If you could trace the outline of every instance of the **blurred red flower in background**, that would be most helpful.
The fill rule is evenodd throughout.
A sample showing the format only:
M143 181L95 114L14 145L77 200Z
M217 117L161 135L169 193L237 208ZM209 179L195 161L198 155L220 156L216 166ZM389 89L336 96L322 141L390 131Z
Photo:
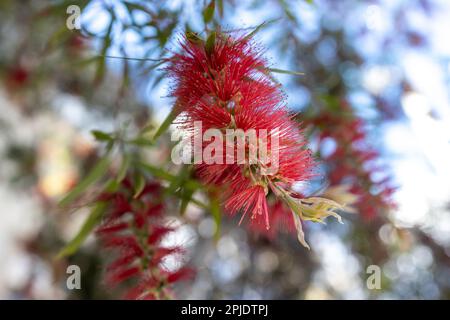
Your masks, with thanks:
M128 299L164 299L172 297L170 285L175 282L187 279L193 276L193 269L182 267L174 271L169 270L163 266L163 260L169 256L177 257L184 252L181 246L167 247L160 244L163 237L176 229L166 225L163 220L164 207L160 200L161 186L155 182L148 182L139 196L135 197L131 180L125 179L120 191L112 193L104 193L99 197L99 201L107 201L111 207L106 216L102 225L97 229L97 233L101 239L105 248L114 250L117 256L109 265L106 270L106 283L113 287L123 282L132 280L134 284L123 296Z

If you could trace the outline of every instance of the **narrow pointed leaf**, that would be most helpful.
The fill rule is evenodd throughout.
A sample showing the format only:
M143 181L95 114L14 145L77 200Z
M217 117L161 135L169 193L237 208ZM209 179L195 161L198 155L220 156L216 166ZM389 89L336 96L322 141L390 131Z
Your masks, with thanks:
M134 194L133 198L138 198L141 194L145 187L145 183L146 183L144 176L140 174L138 174L137 178L136 178Z
M95 139L99 141L110 141L114 139L107 133L97 130L92 130L91 132Z
M198 45L203 45L204 43L204 41L197 33L189 31L186 31L185 35L186 35L187 40L192 43Z
M189 189L184 188L182 194L181 198L180 211L180 215L184 215L184 214L186 211L187 207L189 204L193 195L194 191Z
M90 214L84 223L77 235L58 253L57 258L60 258L74 254L80 247L91 232L100 221L105 211L107 206L107 202L98 202L92 210Z
M248 40L254 36L257 33L265 27L270 24L279 20L280 19L272 19L274 20L266 21L265 21L259 25L255 27L255 29L248 34L243 38L244 42L246 40Z
M215 197L212 197L210 201L210 210L216 225L216 228L214 236L216 240L218 240L220 236L221 218L221 212L219 200Z
M267 70L273 73L287 74L292 75L301 76L305 74L302 72L293 71L280 69L274 68L267 68Z
M222 0L218 0L218 3L217 3L219 15L221 17L223 17L224 13L224 1Z
M130 163L130 155L126 154L123 158L122 161L121 166L116 179L117 182L122 182L125 177L126 177Z
M108 169L110 161L108 157L106 156L101 159L98 162L85 178L74 187L58 204L63 207L68 205L84 192L89 186L104 176Z
M215 7L215 0L211 0L207 7L203 10L203 19L205 24L209 23L212 19L214 15Z
M147 163L139 163L140 169L144 170L155 177L171 182L175 179L175 176L161 168L156 167Z
M212 32L211 32L207 39L205 46L205 49L208 55L209 55L213 52L215 43L216 36L216 32L214 31Z
M180 112L179 108L177 108L177 104L175 104L173 108L169 114L160 126L156 132L153 137L153 141L156 141L158 137L160 137L169 127L175 119L179 114Z

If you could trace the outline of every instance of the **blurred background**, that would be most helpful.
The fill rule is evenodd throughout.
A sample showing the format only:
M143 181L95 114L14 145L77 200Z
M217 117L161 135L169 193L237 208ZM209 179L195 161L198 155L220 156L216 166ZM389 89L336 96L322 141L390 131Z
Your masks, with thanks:
M72 299L117 298L116 293L102 285L103 253L91 236L79 251L69 259L55 260L55 255L76 233L88 213L84 207L68 212L58 208L57 203L86 173L98 158L99 142L92 137L91 130L114 131L123 130L132 135L148 124L158 126L171 110L173 99L168 97L169 84L158 60L177 50L179 40L187 29L204 34L206 22L227 32L249 32L264 23L256 36L273 68L305 72L304 76L274 74L284 87L288 106L296 112L320 165L320 176L301 190L321 192L330 198L353 204L343 214L343 226L331 220L325 225L306 222L305 229L311 252L300 246L294 236L283 235L267 239L236 225L236 221L224 218L220 222L209 212L190 203L182 219L175 210L169 213L181 228L165 241L183 245L187 250L187 263L196 269L196 278L175 288L179 299L450 299L450 38L450 0L244 0L218 0L212 21L208 22L204 12L210 1L196 0L154 1L110 0L56 1L2 0L0 7L0 299ZM134 140L137 152L150 163L163 165L170 153L170 140L163 136L157 147ZM66 267L70 264L80 265L82 272L82 289L70 291L66 288ZM381 290L369 290L366 284L370 264L382 269ZM70 4L80 7L80 29L67 27L67 20L75 11L66 12Z

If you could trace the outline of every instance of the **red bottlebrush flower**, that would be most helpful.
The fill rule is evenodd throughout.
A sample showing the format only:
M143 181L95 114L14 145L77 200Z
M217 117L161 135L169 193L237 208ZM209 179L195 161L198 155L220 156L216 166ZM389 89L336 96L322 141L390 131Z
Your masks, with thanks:
M250 37L238 37L217 33L214 44L208 47L200 41L193 41L188 37L181 44L181 53L176 53L169 61L168 72L173 81L172 96L176 98L175 109L180 115L177 120L180 127L191 135L187 139L193 142L213 128L225 134L221 143L224 151L230 146L226 136L229 129L246 133L254 129L255 135L253 142L246 136L244 143L245 155L258 154L256 161L251 162L250 158L240 163L235 161L231 163L227 160L237 158L239 145L232 146L230 151L218 156L214 153L215 163L196 163L196 174L207 184L221 186L225 185L226 190L224 194L225 208L232 214L242 212L241 222L246 216L253 220L263 217L265 229L269 232L275 214L269 210L266 198L272 192L288 202L289 207L295 205L292 199L292 187L295 183L305 181L311 177L314 166L310 152L305 149L305 141L301 131L284 103L285 99L279 85L271 79L266 61L262 58L261 49L253 43ZM202 155L208 148L209 142L203 141L201 147ZM265 146L267 151L267 158L261 158L259 153ZM201 130L195 125L201 122Z
M153 266L158 266L164 258L165 258L172 255L181 253L184 251L179 247L174 247L170 248L162 247L157 247L153 252L152 256L149 263Z
M115 270L122 269L127 266L128 266L133 263L138 256L135 251L128 252L125 250L121 250L121 256L114 261L108 265L107 270L110 271L114 272Z
M136 256L140 256L144 253L138 241L134 235L124 236L110 235L105 238L104 244L106 248L115 248L127 249L127 251L131 250Z
M129 225L128 223L122 222L123 223L118 223L112 224L114 223L105 224L100 227L97 229L97 233L102 234L113 233L127 229Z
M187 268L182 268L174 272L167 274L166 278L168 283L173 283L177 282L181 280L187 280L193 277L194 275L195 274L193 269Z
M167 285L177 282L191 279L195 274L193 270L189 268L182 268L174 272L168 272L164 271L159 274L158 277L152 276L147 277L143 278L141 282L136 286L126 293L125 299L153 300L172 297L173 293Z
M125 269L114 273L110 273L108 277L107 282L111 285L115 285L126 280L139 274L141 272L140 271L139 267L130 267L132 268Z
M130 205L125 196L126 195L120 194L119 194L112 195L113 199L112 200L114 204L114 211L110 214L111 219L114 219L121 216L126 213L131 211L132 209Z
M163 226L152 226L153 230L151 230L151 234L149 235L147 239L147 243L150 245L152 245L156 243L162 239L165 235L173 231L174 231L174 229L169 227Z
M252 212L251 220L258 218L263 218L265 223L266 229L270 229L269 226L269 216L266 199L266 192L262 186L254 186L252 187L243 189L241 192L234 194L227 201L225 207L232 212L236 212L242 209L243 213L241 219L239 223L240 224L244 218L247 212Z
M103 201L110 198L111 208L105 219L105 223L97 229L97 233L100 237L105 248L115 251L116 257L108 266L106 270L106 283L112 286L116 286L126 281L136 282L125 294L126 299L163 299L173 297L169 284L186 279L184 267L176 271L170 271L165 269L161 262L167 257L183 253L182 247L163 247L160 242L164 235L174 231L174 227L166 227L161 220L162 205L154 203L155 199L159 199L161 190L160 186L154 183L148 183L143 189L139 197L135 197L131 181L126 179L123 184L121 190L110 195L104 194L99 197Z

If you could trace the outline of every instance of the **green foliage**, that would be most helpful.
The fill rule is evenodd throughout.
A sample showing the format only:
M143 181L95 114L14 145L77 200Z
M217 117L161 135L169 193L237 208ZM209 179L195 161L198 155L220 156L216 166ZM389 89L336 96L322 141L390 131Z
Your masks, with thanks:
M180 113L180 110L178 109L176 103L175 105L171 111L162 123L156 132L153 137L153 141L156 141L169 127L175 119Z
M92 231L100 222L103 215L106 210L107 206L106 202L101 201L96 203L90 214L77 234L58 254L57 257L60 258L74 254L79 248L83 243L88 236Z
M138 173L137 172L134 186L134 194L133 196L134 198L138 198L141 194L144 189L146 181L144 176L142 174Z
M99 141L105 142L109 142L114 140L114 139L110 134L97 130L92 130L91 132L95 139Z
M221 224L222 214L220 206L220 202L218 198L214 196L210 196L210 211L212 215L215 222L216 227L215 234L214 236L217 241L220 237Z
M82 195L85 190L91 185L103 177L107 171L110 163L108 156L106 155L98 161L92 170L88 173L86 177L73 188L59 203L60 206L65 207L71 203L81 195Z
M206 41L205 48L206 52L209 54L211 54L214 49L216 37L216 32L214 31L210 33Z
M203 18L205 25L212 21L213 17L214 17L215 7L215 0L211 0L210 2L203 11Z

